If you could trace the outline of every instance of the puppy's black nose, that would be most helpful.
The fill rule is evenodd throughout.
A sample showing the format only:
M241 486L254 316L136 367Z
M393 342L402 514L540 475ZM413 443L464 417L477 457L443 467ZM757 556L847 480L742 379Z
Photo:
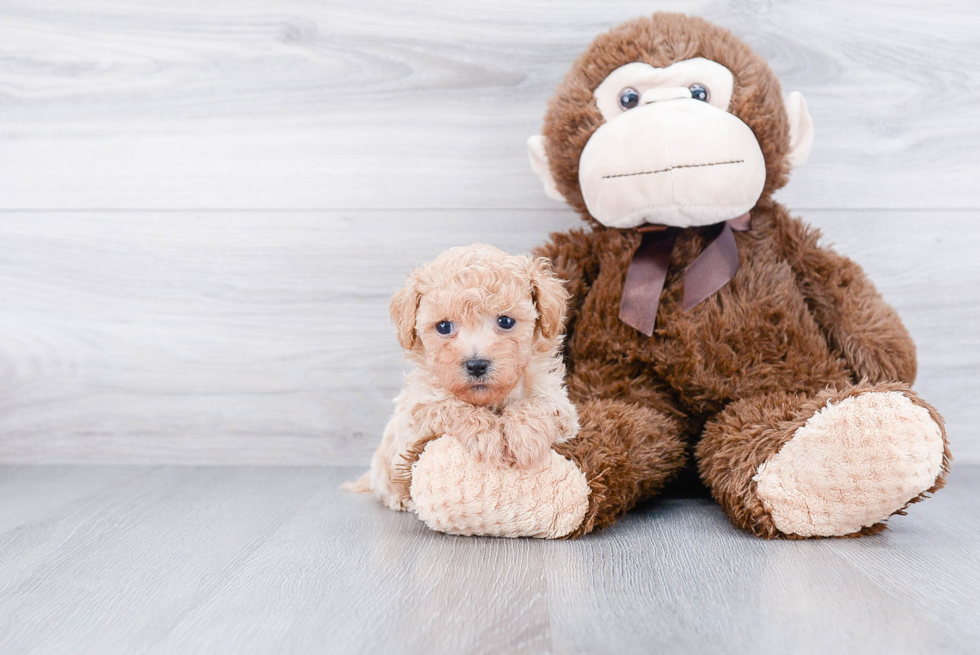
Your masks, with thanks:
M465 361L465 367L468 373L471 377L478 378L484 375L490 366L490 361L485 359L479 359L476 358Z

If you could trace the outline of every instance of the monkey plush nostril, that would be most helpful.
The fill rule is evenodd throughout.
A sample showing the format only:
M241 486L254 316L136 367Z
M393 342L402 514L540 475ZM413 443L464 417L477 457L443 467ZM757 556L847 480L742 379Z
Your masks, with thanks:
M474 358L465 362L465 368L467 372L471 377L478 378L482 377L487 371L490 365L490 360Z

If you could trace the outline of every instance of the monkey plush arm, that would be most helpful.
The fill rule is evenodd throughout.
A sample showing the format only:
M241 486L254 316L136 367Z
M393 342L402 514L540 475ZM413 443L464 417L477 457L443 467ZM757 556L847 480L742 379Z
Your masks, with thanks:
M832 347L841 353L858 380L866 378L873 383L888 381L901 381L910 384L914 381L917 369L915 345L896 311L886 303L859 265L828 248L817 245L820 233L797 219L782 216L779 232L814 317L825 333Z
M580 229L574 229L567 232L552 233L547 243L535 249L533 255L547 258L551 260L554 272L563 280L570 295L567 312L565 329L566 341L572 335L578 314L595 276L598 266L598 259L592 244L593 234Z

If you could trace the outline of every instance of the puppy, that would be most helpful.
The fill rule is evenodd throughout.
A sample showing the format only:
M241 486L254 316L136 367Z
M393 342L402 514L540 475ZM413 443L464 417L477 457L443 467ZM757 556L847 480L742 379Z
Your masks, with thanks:
M401 346L417 368L406 376L404 390L395 401L396 407L367 473L357 482L346 486L348 490L373 493L390 509L411 510L410 481L411 453L418 453L429 440L447 435L458 440L479 461L489 461L502 466L535 467L550 458L551 446L573 437L578 431L577 413L566 394L563 381L565 370L559 351L568 293L545 259L509 255L490 245L476 244L449 250L412 273L404 287L392 299L390 310Z

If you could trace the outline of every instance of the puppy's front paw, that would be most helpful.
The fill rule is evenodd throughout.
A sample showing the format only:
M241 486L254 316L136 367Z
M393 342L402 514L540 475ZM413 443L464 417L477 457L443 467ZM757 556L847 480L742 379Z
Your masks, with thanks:
M548 461L551 451L553 429L543 421L526 421L516 417L504 422L505 458L519 468L536 468Z
M504 462L504 442L499 417L488 409L480 407L472 407L467 411L458 413L447 427L447 434L456 438L462 446L468 450L470 454L476 461L500 464Z
M504 446L503 439L499 434L492 435L483 435L463 443L473 457L475 461L487 463L498 466L502 466L506 464L507 460L507 454Z

